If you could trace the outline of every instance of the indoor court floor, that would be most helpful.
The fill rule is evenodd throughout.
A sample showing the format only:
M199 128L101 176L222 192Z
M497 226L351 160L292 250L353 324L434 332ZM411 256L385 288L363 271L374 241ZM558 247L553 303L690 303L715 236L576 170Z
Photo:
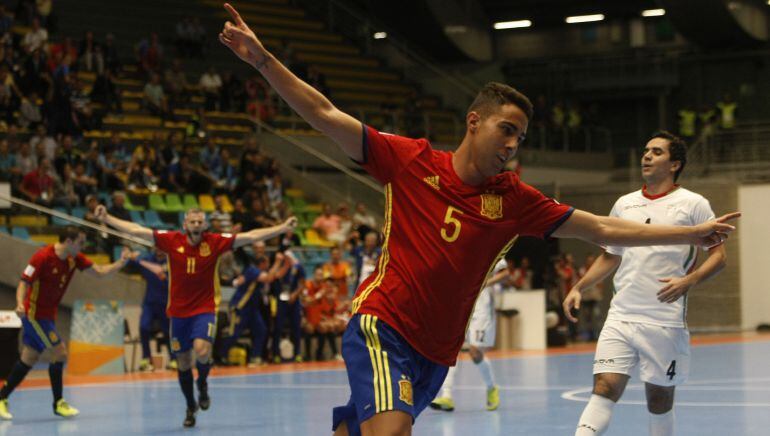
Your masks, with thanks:
M15 417L12 422L0 422L0 435L122 435L126 434L289 435L331 435L331 407L347 402L349 391L342 363L335 362L270 366L254 369L215 369L210 384L212 408L198 414L198 426L187 431L180 426L184 416L183 399L173 372L110 377L65 378L65 398L82 411L78 418L66 420L53 416L51 409L51 393L46 379L31 380L10 398L10 408ZM412 434L453 436L468 435L571 435L591 390L592 345L540 352L495 352L492 363L501 392L501 406L496 412L484 410L485 391L478 372L468 360L461 361L454 396L457 409L451 413L426 410L417 421ZM745 335L694 338L690 381L676 390L677 435L770 435L770 336ZM643 387L633 377L624 397L616 408L608 435L638 436L647 435L647 419Z

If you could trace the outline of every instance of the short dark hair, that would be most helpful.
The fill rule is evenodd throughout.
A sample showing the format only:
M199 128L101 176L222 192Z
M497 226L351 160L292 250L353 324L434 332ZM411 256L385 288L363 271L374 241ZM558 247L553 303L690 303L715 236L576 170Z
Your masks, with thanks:
M80 234L84 234L85 232L83 230L71 225L67 225L61 230L59 234L59 242L62 243L69 239L73 241L77 240Z
M668 131L662 130L655 133L650 139L651 140L658 138L667 140L669 144L670 161L680 161L680 168L674 173L674 181L676 182L686 165L687 159L687 143L681 138Z
M508 104L513 104L522 110L530 121L533 116L533 106L528 97L514 88L508 85L496 82L489 82L481 89L467 110L468 113L474 111L479 112L482 116L486 116L499 107Z

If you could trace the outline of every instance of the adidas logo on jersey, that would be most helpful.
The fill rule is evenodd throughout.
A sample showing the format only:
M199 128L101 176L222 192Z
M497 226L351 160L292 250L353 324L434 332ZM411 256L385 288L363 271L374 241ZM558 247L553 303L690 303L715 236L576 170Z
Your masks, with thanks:
M426 177L422 180L424 181L433 188L437 190L441 189L440 188L439 183L439 176L428 176L430 177Z

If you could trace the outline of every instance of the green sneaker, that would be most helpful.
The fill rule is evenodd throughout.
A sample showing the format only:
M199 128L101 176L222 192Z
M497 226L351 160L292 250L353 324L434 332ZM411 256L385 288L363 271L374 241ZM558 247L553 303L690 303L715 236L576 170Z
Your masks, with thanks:
M451 397L437 397L429 404L432 409L445 411L450 412L454 410L454 403Z
M488 411L492 411L496 410L499 406L500 401L499 396L499 390L498 386L494 386L487 390L487 399L486 408Z
M178 363L176 359L172 359L174 360L168 360L170 361L166 364L166 368L167 370L176 371L178 370Z
M139 366L139 371L142 372L151 372L155 369L151 362L149 358L145 358L140 361Z
M1 400L0 401L0 419L5 420L11 420L13 417L8 408L8 401L7 399L3 399Z
M67 418L74 417L79 415L79 410L71 406L63 399L59 399L54 406L54 414Z

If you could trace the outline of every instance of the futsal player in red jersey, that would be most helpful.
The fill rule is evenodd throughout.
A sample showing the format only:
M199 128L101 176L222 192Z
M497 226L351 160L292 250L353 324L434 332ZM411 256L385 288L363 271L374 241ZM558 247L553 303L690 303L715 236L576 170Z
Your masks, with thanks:
M98 206L95 213L98 218L107 224L131 235L153 242L156 247L168 255L169 281L169 294L167 312L171 322L170 335L172 349L177 355L179 383L187 403L186 417L182 425L192 428L196 423L195 415L198 409L206 410L210 407L207 379L211 366L212 345L216 334L216 315L221 298L218 271L220 256L226 252L255 242L272 238L292 230L296 225L296 218L292 217L281 225L235 234L224 233L220 234L207 232L206 213L199 209L191 209L186 212L183 227L185 232L154 230L109 215L103 206ZM196 382L200 398L195 402L192 369L194 356L198 373Z
M16 362L0 392L0 419L11 420L12 416L8 409L8 398L18 384L24 379L31 368L37 361L41 353L47 349L51 350L51 358L49 366L49 375L54 398L53 409L55 414L64 417L73 417L78 415L79 411L67 403L63 396L63 368L67 355L66 347L55 327L55 321L59 304L76 270L84 271L90 275L101 277L114 273L126 265L130 253L125 249L120 259L110 265L96 265L80 252L86 240L86 234L81 230L72 226L66 226L59 237L59 242L41 248L35 252L23 272L17 290L17 303L16 312L22 318L23 336L23 344L20 360Z
M352 308L354 313L343 337L343 355L352 392L349 403L333 412L333 429L337 435L410 434L413 421L435 396L462 346L467 322L488 272L517 235L572 237L599 244L628 246L674 244L715 245L735 228L725 222L740 215L734 213L698 226L684 227L645 225L579 211L548 198L521 181L515 173L502 171L524 138L533 107L527 97L507 85L491 83L484 87L466 112L466 136L454 153L433 150L428 141L381 133L336 108L326 97L294 75L269 53L233 7L225 4L233 22L226 22L218 38L240 58L254 67L303 119L336 142L346 154L385 186L386 204L383 247L376 271L357 289Z

